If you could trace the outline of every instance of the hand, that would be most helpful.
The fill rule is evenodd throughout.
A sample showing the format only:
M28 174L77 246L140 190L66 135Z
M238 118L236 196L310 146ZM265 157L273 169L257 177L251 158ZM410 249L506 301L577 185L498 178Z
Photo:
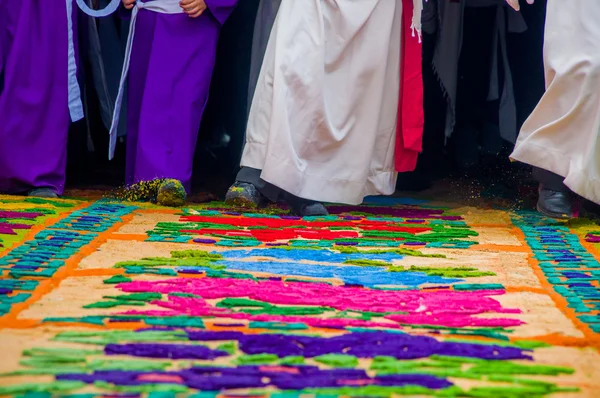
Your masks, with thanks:
M514 9L519 12L520 8L519 0L506 0L509 5ZM534 0L527 0L527 3L530 5L534 3Z
M124 4L125 9L129 10L133 8L136 2L136 0L122 0L123 6Z
M192 18L196 18L200 16L207 8L207 4L206 6L205 0L181 0L180 5L181 7L188 16Z

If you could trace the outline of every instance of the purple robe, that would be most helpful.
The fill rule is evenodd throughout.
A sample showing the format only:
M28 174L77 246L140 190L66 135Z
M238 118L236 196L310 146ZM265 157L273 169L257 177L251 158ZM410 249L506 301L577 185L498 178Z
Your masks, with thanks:
M60 195L64 190L67 149L67 141L70 118L68 102L68 34L65 0L0 0L0 193L20 193L35 188L50 188Z
M136 30L131 57L128 86L127 156L126 179L127 184L157 178L174 178L180 180L190 193L194 153L202 115L206 104L214 65L220 28L232 12L238 0L205 0L208 8L200 17L194 19L185 14L163 14L141 9L138 15Z

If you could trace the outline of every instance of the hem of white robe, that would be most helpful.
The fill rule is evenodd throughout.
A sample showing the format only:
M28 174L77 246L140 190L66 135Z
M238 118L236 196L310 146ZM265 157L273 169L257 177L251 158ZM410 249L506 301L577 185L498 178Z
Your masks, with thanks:
M552 172L565 178L564 183L570 190L584 198L589 200L600 205L600 179L591 177L586 171L577 166L575 161L570 156L553 149L530 142L525 141L517 144L514 151L510 156L511 159L517 161Z
M286 159L282 159L270 153L265 156L266 148L265 144L247 142L244 151L241 163L241 167L249 167L262 170L261 179L279 188L300 198L328 203L339 203L351 205L360 205L366 196L391 195L395 193L396 183L398 174L394 169L392 165L390 170L370 170L366 182L346 179L336 179L329 176L323 176L317 171L315 166L300 170L293 164Z

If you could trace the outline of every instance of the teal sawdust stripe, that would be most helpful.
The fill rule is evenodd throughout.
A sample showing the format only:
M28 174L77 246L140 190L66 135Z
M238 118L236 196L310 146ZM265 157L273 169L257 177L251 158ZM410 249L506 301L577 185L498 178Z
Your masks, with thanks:
M27 300L31 294L22 292L32 292L37 286L39 281L53 276L57 270L61 268L69 258L75 255L85 246L94 240L98 234L107 230L122 220L123 216L131 213L137 207L126 205L99 201L86 208L74 212L66 218L39 233L31 240L25 242L0 259L0 271L6 274L1 282L0 286L5 294L0 294L0 316L9 312L14 304ZM26 280L22 278L32 279L36 280Z
M523 231L525 238L549 283L553 285L555 291L564 297L568 303L568 307L575 311L578 318L596 332L600 332L600 316L597 312L600 298L600 290L597 286L600 279L600 263L581 244L578 236L572 232L566 225L546 219L535 212L518 212L513 218L513 223Z

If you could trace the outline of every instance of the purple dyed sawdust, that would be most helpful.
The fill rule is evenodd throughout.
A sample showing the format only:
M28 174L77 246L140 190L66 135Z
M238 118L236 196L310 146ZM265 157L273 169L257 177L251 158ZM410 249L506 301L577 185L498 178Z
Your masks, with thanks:
M58 380L81 381L90 384L100 381L111 383L122 386L128 386L169 381L172 384L176 379L179 384L183 384L191 388L203 391L211 391L268 387L272 386L282 390L301 390L307 388L316 388L339 387L364 383L364 384L386 386L402 386L406 385L421 386L433 389L440 389L452 386L451 382L434 376L417 374L381 376L371 378L363 369L332 369L322 370L315 366L285 367L253 366L240 366L235 368L221 367L194 367L173 372L101 371L97 371L90 374L64 374L56 376ZM158 381L152 381L153 376Z
M282 215L279 217L284 220L301 220L302 218L298 216Z
M135 322L139 322L139 319L135 318L112 318L114 319L109 319L109 322L112 323L126 323Z
M182 274L201 274L205 273L205 271L201 269L194 269L188 268L186 269L177 269L177 273Z
M193 240L193 242L201 244L213 244L217 242L216 240L210 239L205 239L197 238Z
M274 354L280 357L291 356L303 356L309 358L327 354L344 354L353 355L359 358L371 358L375 356L392 356L399 359L413 359L429 357L433 355L456 356L486 359L504 360L509 359L532 359L524 350L518 348L464 343L440 342L433 338L426 336L416 336L404 334L381 332L354 333L328 338L275 334L245 335L239 332L187 331L190 340L199 341L237 340L241 351L247 354Z
M563 272L563 275L567 278L591 278L591 276L581 272L570 272L566 271L568 272Z
M178 344L171 344L134 343L130 344L109 344L105 346L105 355L126 355L140 357L160 358L212 360L220 357L229 355L226 351L214 350L204 346L194 346Z

